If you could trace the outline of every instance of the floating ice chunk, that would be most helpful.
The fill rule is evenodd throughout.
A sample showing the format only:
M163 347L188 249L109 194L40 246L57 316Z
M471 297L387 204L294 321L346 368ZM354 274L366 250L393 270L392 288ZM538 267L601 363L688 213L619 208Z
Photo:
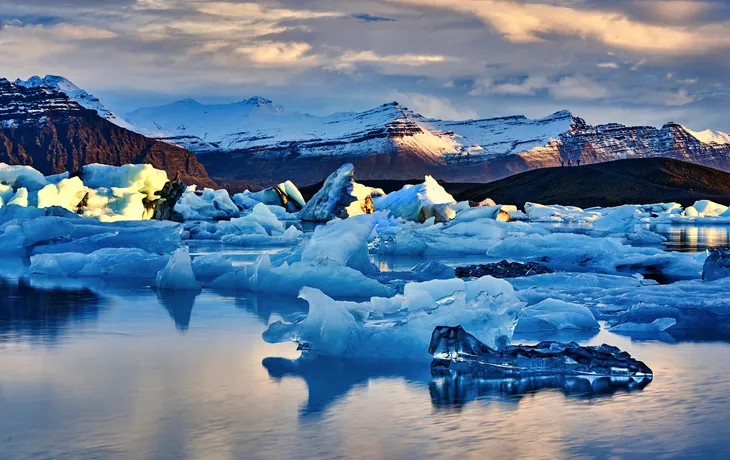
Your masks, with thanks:
M373 190L354 182L354 166L346 163L328 177L321 188L304 207L298 214L299 219L306 221L325 222L337 218L343 219L352 216L362 214L368 214L373 212L372 197Z
M121 248L105 248L89 254L73 253L49 254L42 254L31 256L31 264L28 272L36 274L61 275L72 277L81 277L86 276L112 278L137 278L154 279L156 275L167 263L169 256L148 253L139 249Z
M633 332L637 333L654 332L663 332L675 325L678 321L674 318L659 318L650 323L630 323L630 322L617 325L611 328L611 332L627 332L631 333Z
M439 299L452 295L454 292L466 290L466 285L463 280L456 278L451 279L409 283L405 285L404 291L404 295L408 300L409 308L412 310L424 308L435 303Z
M149 253L166 254L174 252L181 244L182 225L167 221L129 221L110 223L101 222L89 219L74 219L71 233L56 241L49 241L56 238L46 238L44 244L35 246L33 250L33 254L70 252L89 253L105 248L137 248Z
M370 262L368 250L368 240L379 220L386 218L384 213L367 215L360 215L348 219L332 221L316 228L309 241L304 247L301 256L301 260L307 262L332 263L353 268L364 273L372 273L376 271L375 266Z
M455 210L448 210L446 206L457 203L453 197L435 180L430 176L426 176L423 184L415 185L406 185L400 190L379 198L375 198L373 202L376 210L388 210L393 216L402 218L407 220L423 222L430 217L439 217L436 221L445 221L456 216Z
M599 211L584 210L578 207L573 206L545 205L527 202L524 207L529 220L537 222L592 222L601 217L602 213Z
M240 268L228 273L224 274L211 283L211 287L222 289L234 289L282 294L297 294L303 287L308 286L319 289L331 296L355 298L360 297L383 296L388 297L393 295L393 290L373 279L367 277L360 272L349 267L336 265L321 265L316 263L304 262L284 263L279 266L273 266L269 255L265 254L259 257L256 263Z
M176 250L174 254L169 259L165 267L158 272L153 285L158 288L162 289L185 290L192 290L196 291L201 289L200 285L196 280L193 270L190 256L187 247L183 247Z
M255 206L251 212L241 217L218 223L217 227L217 231L220 235L231 234L241 234L262 233L259 229L263 229L263 233L271 235L283 233L285 229L284 225L269 208L264 204L260 203Z
M455 376L467 374L477 377L516 376L561 374L572 374L644 379L652 379L653 371L642 362L631 357L629 353L605 344L597 347L583 347L574 342L564 343L549 341L541 342L534 346L506 346L497 350L465 331L462 326L451 327L439 325L433 332L428 351L433 357L431 368L433 376Z
M231 218L239 216L239 209L230 198L228 192L224 189L214 190L207 188L202 191L195 190L194 186L190 186L175 205L174 210L182 215L184 220L214 220Z
M553 269L575 271L589 271L605 273L637 273L679 279L695 278L700 276L702 265L706 256L682 253L666 252L657 248L629 246L624 244L617 238L596 238L579 234L555 233L547 235L535 235L507 238L488 251L489 256L501 258L540 262Z
M593 222L592 229L614 233L633 233L641 215L638 206L627 205L615 208L609 213Z
M0 163L0 183L11 186L13 189L24 188L34 191L42 188L48 183L45 177L40 172L29 166L9 165L5 163Z
M703 266L702 279L706 281L712 281L728 277L730 276L730 248L715 248L708 251L709 254Z
M283 208L288 212L293 213L300 211L305 206L306 202L295 184L290 181L286 181L277 185L258 192L253 193L248 191L234 195L232 200L243 209L251 208L258 203L263 203L270 206L279 206Z
M466 293L461 291L440 300L424 309L409 310L406 316L391 321L379 319L373 321L357 317L347 308L348 302L336 302L314 289L306 288L299 295L309 303L309 315L293 323L276 322L271 324L263 336L267 342L296 341L305 352L321 356L334 356L346 358L364 358L419 359L427 357L426 351L433 328L440 324L449 323L470 325L487 344L507 343L510 339L521 304L500 294L484 292L470 301L466 301Z
M714 217L719 216L728 211L728 207L724 205L707 200L701 200L694 203L693 207L701 216L710 217Z
M596 320L592 312L585 306L554 299L547 299L537 304L525 308L519 318L515 332L518 333L529 333L546 331L569 330L596 330L600 329L600 325Z

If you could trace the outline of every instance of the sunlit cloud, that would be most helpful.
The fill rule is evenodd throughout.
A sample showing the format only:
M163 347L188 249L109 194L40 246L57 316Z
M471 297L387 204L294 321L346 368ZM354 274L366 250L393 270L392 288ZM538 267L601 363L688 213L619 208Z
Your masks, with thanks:
M409 66L422 66L427 64L440 63L450 60L447 57L438 55L419 55L411 54L389 55L379 55L372 51L351 52L347 52L340 57L340 63L347 65L360 62L373 63L382 63L397 64Z
M607 11L583 10L568 7L545 4L520 3L504 0L468 0L456 2L449 0L391 0L400 3L438 7L472 14L478 17L507 39L517 43L538 43L548 41L547 35L569 36L595 40L609 46L629 50L657 53L677 54L701 53L716 49L730 47L730 36L726 33L730 24L725 23L704 25L692 29L643 23L631 19L622 13Z

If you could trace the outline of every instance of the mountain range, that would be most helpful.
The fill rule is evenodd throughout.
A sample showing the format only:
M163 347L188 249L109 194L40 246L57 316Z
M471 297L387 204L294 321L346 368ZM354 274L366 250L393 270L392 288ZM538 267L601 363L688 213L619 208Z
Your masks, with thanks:
M326 116L319 116L293 111L260 96L229 104L205 104L189 99L155 107L141 108L120 118L97 99L62 77L48 76L15 81L15 86L63 92L72 101L116 125L166 143L194 152L213 180L232 189L259 188L290 179L301 185L317 183L344 162L354 163L360 179L402 180L420 178L427 174L453 182L488 182L529 170L579 162L586 164L633 158L669 157L730 171L730 135L709 130L696 132L676 123L668 123L660 128L648 126L626 126L616 123L594 126L565 110L534 121L523 116L458 121L447 121L424 117L393 101L364 112L344 112Z
M77 172L81 166L91 163L118 165L133 163L149 163L157 168L166 170L171 177L179 173L186 183L204 186L216 186L194 154L182 148L146 137L123 127L124 122L102 106L99 101L73 85L68 85L61 79L52 80L48 76L49 84L44 84L33 78L26 82L11 82L0 77L0 162L32 166L46 175L64 172Z

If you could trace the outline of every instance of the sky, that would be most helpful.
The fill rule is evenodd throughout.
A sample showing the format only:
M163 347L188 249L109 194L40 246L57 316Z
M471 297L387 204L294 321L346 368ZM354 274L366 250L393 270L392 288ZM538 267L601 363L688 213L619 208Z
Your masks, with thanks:
M730 0L716 1L600 0L323 0L221 1L175 0L0 0L0 76L10 79L49 74L63 75L119 113L191 97L206 103L232 102L260 95L290 109L325 115L336 111L365 110L393 100L429 117L459 119L523 114L535 119L566 109L594 124L612 122L660 126L672 120L696 129L730 130Z

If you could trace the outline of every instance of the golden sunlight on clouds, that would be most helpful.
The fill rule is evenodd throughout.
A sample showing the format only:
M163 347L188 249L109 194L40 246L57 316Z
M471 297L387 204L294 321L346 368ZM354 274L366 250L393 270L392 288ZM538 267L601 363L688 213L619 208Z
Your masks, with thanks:
M315 56L304 56L312 47L306 43L267 42L258 42L246 46L238 47L235 51L246 55L252 63L264 65L277 65L296 64L301 65L316 64L317 60Z
M533 43L545 41L544 35L551 34L577 37L599 41L609 46L630 50L646 52L672 54L690 54L730 46L730 35L727 34L729 24L715 24L699 26L692 29L678 27L647 24L633 20L623 14L614 12L581 10L568 7L540 4L525 4L502 0L463 0L456 2L449 0L390 0L398 3L445 8L475 15L485 22L510 41L520 43Z
M447 57L438 55L423 55L409 54L387 55L381 56L372 51L368 51L352 52L347 52L341 57L340 61L345 65L360 62L386 63L399 64L410 66L420 66L432 63L440 63L449 60Z

